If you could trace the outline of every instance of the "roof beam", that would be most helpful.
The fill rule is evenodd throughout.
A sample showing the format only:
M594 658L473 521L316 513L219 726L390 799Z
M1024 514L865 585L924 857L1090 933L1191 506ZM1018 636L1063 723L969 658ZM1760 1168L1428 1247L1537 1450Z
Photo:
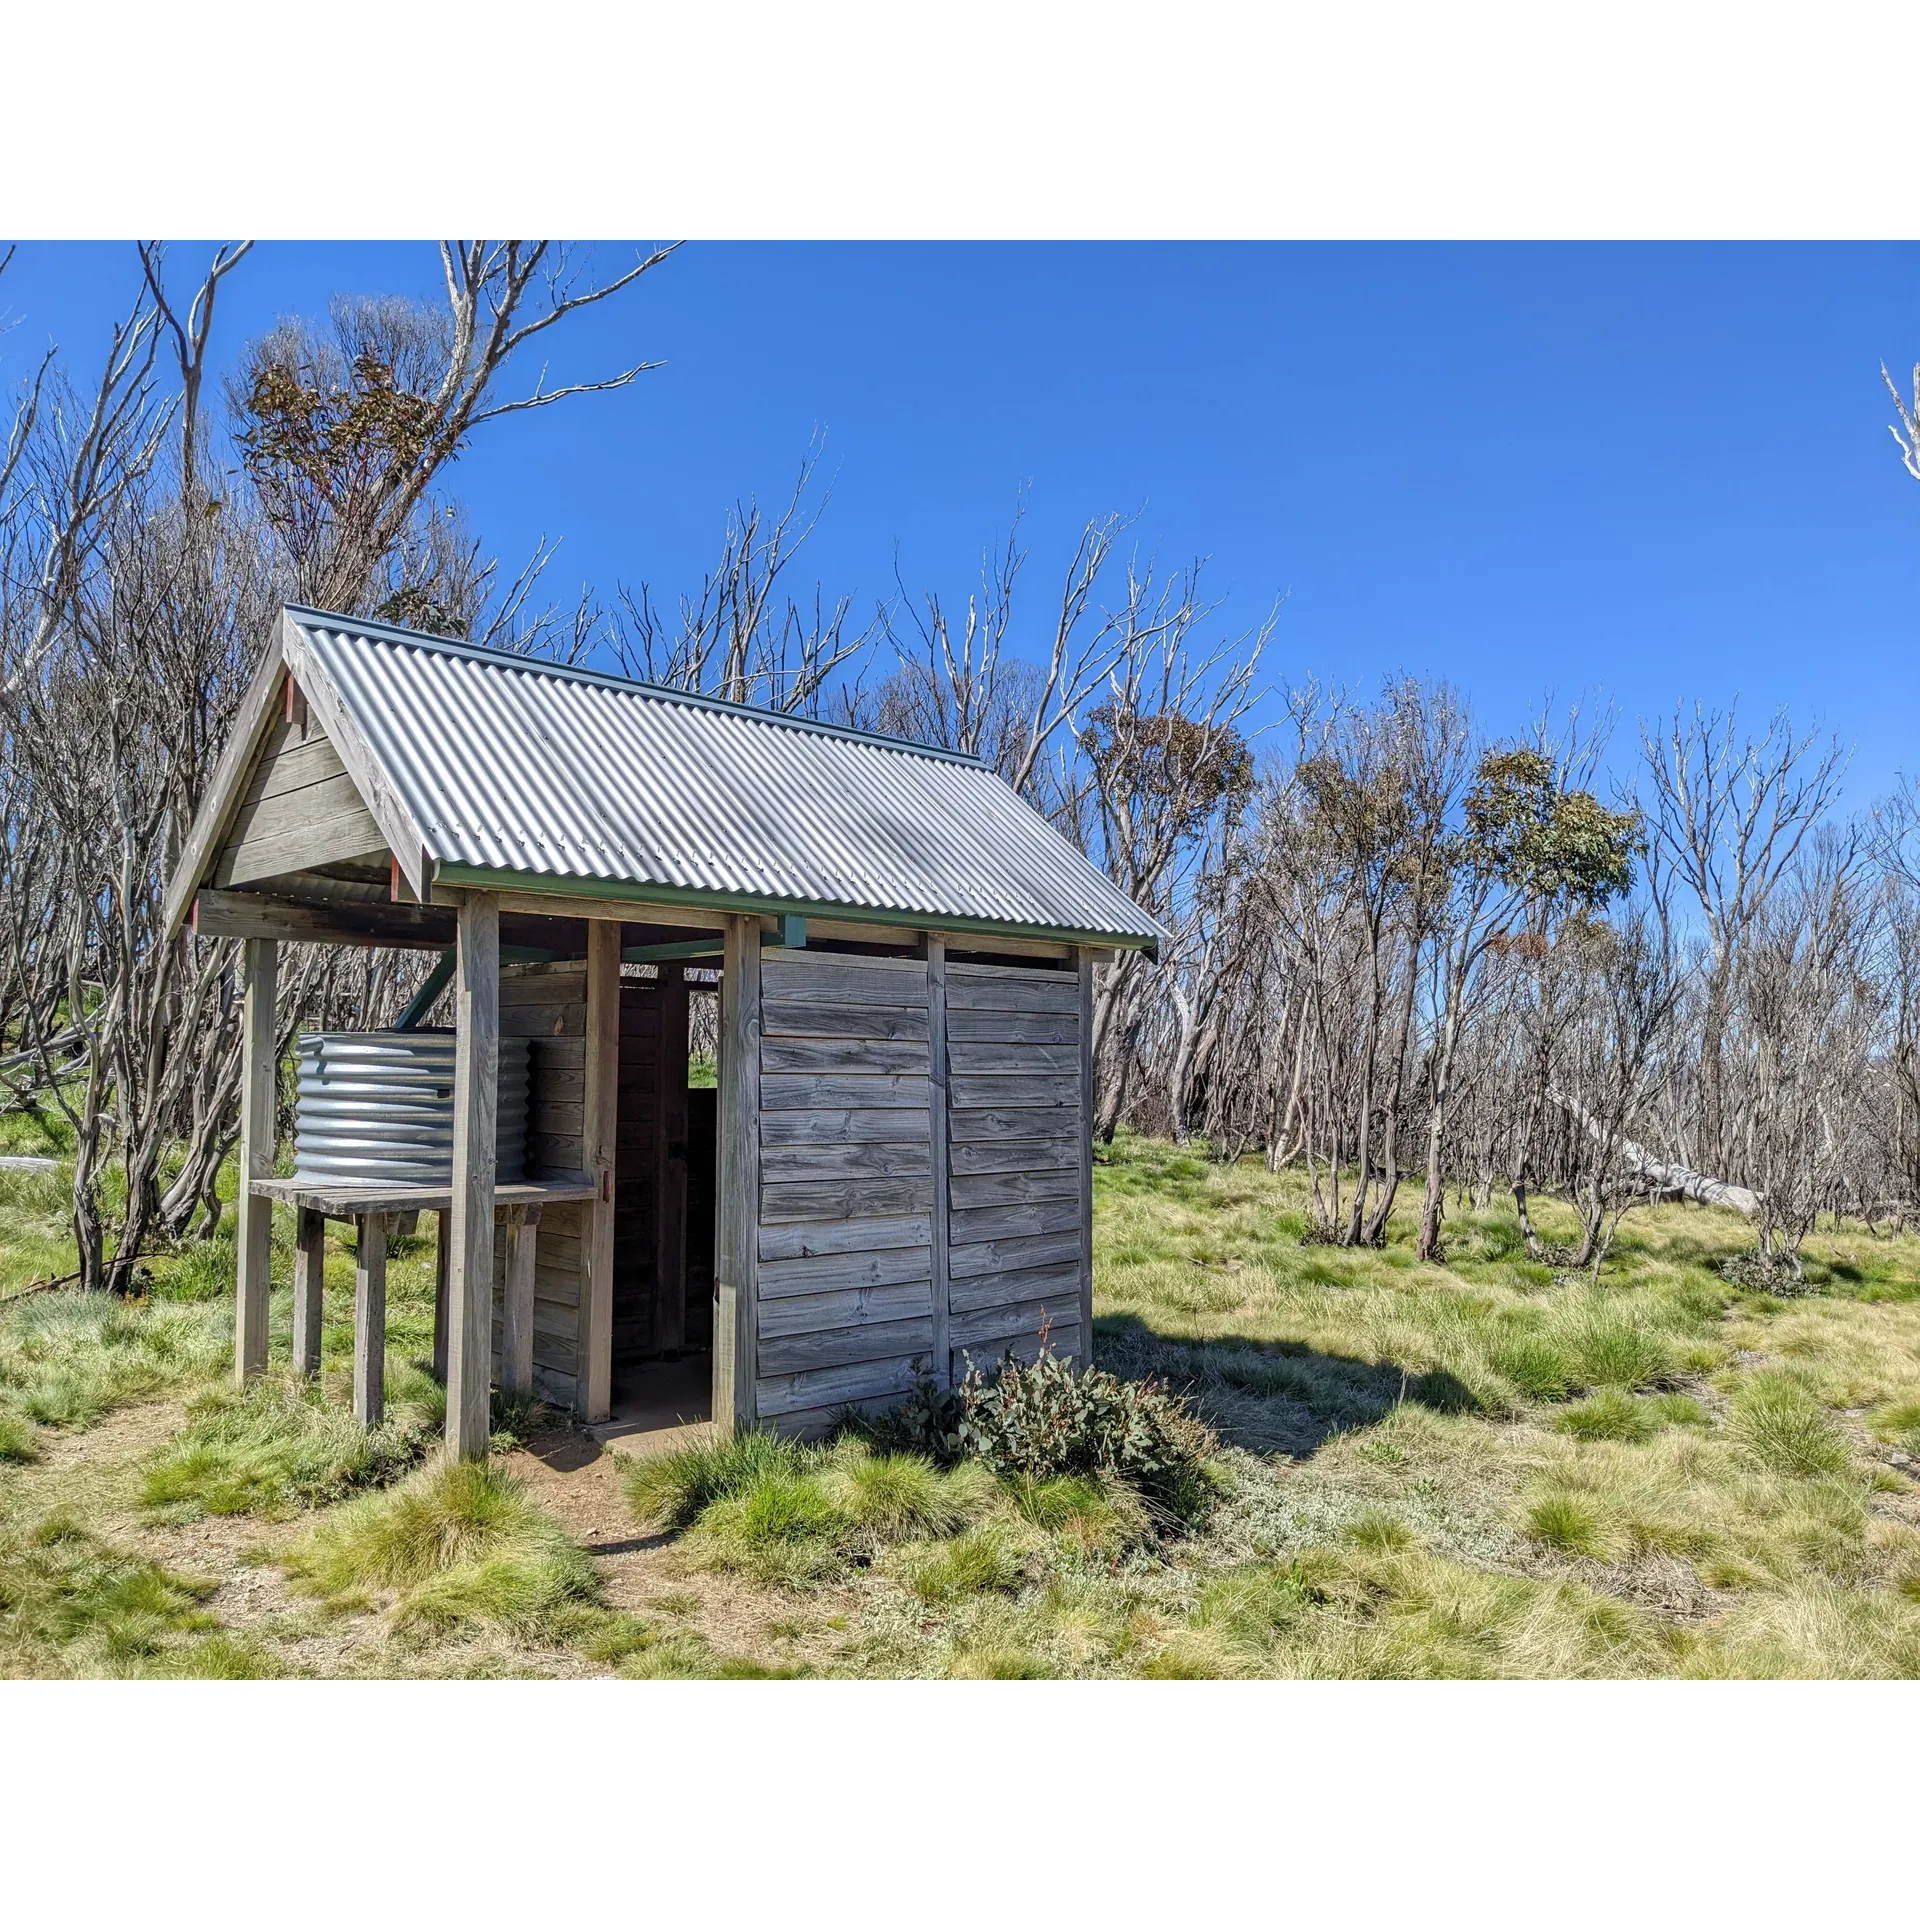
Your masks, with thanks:
M441 949L450 947L454 938L454 915L446 909L339 901L328 903L294 901L264 894L203 889L193 897L192 931L202 938L267 938L353 946Z
M632 924L722 933L725 915L705 909L682 909L658 903L591 897L572 897L559 892L541 892L488 888L499 893L502 913L588 920L609 920ZM430 896L433 906L457 907L467 888L436 881Z
M710 926L721 916L756 915L773 926L795 912L808 917L811 937L866 941L886 938L874 929L890 929L915 939L923 932L943 932L953 947L1039 954L1051 948L1057 958L1082 945L1106 949L1138 948L1157 958L1158 938L1040 926L1018 932L1012 923L900 909L867 908L837 903L820 908L808 903L644 883L516 872L522 890L500 896L518 910L605 919ZM439 862L431 899L455 903L469 890L496 891L509 870L479 868ZM666 903L682 899L698 903L690 910Z

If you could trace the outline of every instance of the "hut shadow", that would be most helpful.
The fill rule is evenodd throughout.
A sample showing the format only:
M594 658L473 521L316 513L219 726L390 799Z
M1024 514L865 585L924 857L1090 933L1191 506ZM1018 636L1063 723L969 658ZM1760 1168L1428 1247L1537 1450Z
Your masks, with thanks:
M593 1465L602 1457L604 1449L599 1439L585 1430L556 1422L550 1426L536 1429L525 1436L522 1443L526 1452L550 1471L563 1474L571 1474Z
M1253 1451L1305 1459L1339 1433L1377 1424L1403 1404L1414 1403L1449 1412L1468 1412L1479 1404L1470 1389L1452 1373L1438 1369L1417 1372L1321 1352L1301 1341L1229 1337L1206 1339L1159 1334L1132 1314L1107 1314L1096 1318L1097 1362L1127 1377L1155 1376L1192 1400L1196 1410L1225 1442Z

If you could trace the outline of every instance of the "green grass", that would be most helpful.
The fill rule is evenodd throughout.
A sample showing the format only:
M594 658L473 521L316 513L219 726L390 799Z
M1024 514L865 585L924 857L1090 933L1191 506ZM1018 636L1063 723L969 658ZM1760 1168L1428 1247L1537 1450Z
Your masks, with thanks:
M712 1502L741 1491L763 1478L784 1476L798 1471L802 1454L794 1444L768 1432L753 1431L724 1443L704 1439L680 1448L621 1463L625 1493L636 1518L644 1525L677 1531L688 1527Z
M36 1460L41 1453L35 1424L18 1413L0 1413L0 1464L24 1464Z
M431 1243L402 1246L389 1264L392 1430L365 1437L341 1413L349 1338L348 1237L330 1240L323 1386L227 1389L229 1242L154 1257L152 1298L127 1303L37 1297L0 1314L0 1669L31 1673L331 1671L454 1674L609 1671L628 1678L952 1675L958 1677L1920 1677L1920 1283L1920 1239L1823 1232L1807 1243L1814 1291L1791 1301L1740 1293L1717 1275L1746 1232L1740 1219L1691 1207L1636 1210L1599 1278L1532 1261L1508 1206L1450 1215L1443 1265L1411 1258L1419 1190L1406 1188L1383 1249L1309 1243L1301 1179L1122 1135L1096 1169L1096 1312L1100 1364L1170 1384L1222 1438L1220 1497L1185 1530L1156 1533L1134 1492L1093 1476L1023 1482L889 1452L869 1436L804 1447L763 1434L644 1457L623 1467L632 1519L653 1538L639 1560L601 1562L565 1533L505 1466L417 1466L439 1408L416 1364L431 1332ZM253 1637L231 1633L207 1577L167 1563L174 1521L193 1519L196 1569L228 1520L286 1570L299 1601ZM148 1418L119 1440L104 1416L145 1398L179 1408L177 1437L155 1450ZM286 1247L277 1240L271 1326L276 1368L286 1353ZM608 1606L599 1568L647 1569L629 1612ZM1564 1248L1576 1223L1545 1199L1535 1219Z
M190 1242L165 1262L156 1262L151 1292L158 1298L191 1303L226 1302L233 1298L236 1281L236 1256L234 1240L226 1233L207 1240Z
M72 1273L76 1267L70 1217L71 1179L69 1170L56 1173L0 1172L0 1296L13 1294L38 1282ZM0 1137L0 1153L46 1155L56 1150L35 1132L25 1139ZM4 1116L16 1122L24 1116Z
M1875 1436L1891 1444L1906 1447L1920 1445L1920 1401L1902 1401L1877 1409L1868 1423Z
M1609 1387L1567 1408L1553 1420L1556 1430L1582 1440L1640 1441L1652 1438L1664 1423L1657 1405L1616 1387Z
M0 1312L0 1412L50 1428L86 1429L116 1409L208 1379L228 1363L231 1351L230 1312L160 1301L61 1292L38 1295Z
M984 1593L1009 1593L1018 1591L1026 1576L1025 1558L1019 1539L1003 1528L979 1527L939 1546L910 1562L907 1585L924 1601L937 1605Z
M1783 1372L1762 1373L1744 1384L1735 1401L1732 1426L1743 1446L1762 1466L1774 1472L1802 1479L1844 1472L1851 1458L1846 1443L1806 1384Z
M283 1555L283 1563L301 1590L336 1604L366 1604L377 1598L389 1599L388 1620L396 1633L428 1638L489 1628L531 1640L594 1632L601 1624L581 1611L598 1597L601 1582L590 1556L538 1508L512 1476L491 1462L432 1467L386 1492L362 1497L320 1521Z
M1601 1543L1601 1521L1592 1506L1570 1493L1556 1493L1541 1497L1527 1514L1526 1532L1547 1546L1573 1554L1595 1554Z
M1016 1506L1026 1522L1087 1558L1111 1562L1153 1538L1154 1524L1138 1494L1126 1485L1089 1476L1066 1476L1044 1481L1017 1481L1010 1487Z
M444 1391L421 1369L409 1365L390 1368L387 1417L377 1429L362 1428L348 1407L328 1397L318 1386L301 1387L277 1379L258 1382L242 1394L227 1388L196 1401L185 1430L156 1454L144 1472L140 1495L142 1506L165 1518L180 1519L213 1514L261 1513L279 1517L389 1483L414 1467L440 1428L444 1410Z
M702 1570L743 1577L759 1585L796 1591L852 1575L897 1548L941 1541L947 1560L912 1555L899 1562L910 1585L935 1561L964 1570L972 1553L997 1551L1001 1535L994 1526L1014 1513L1014 1500L983 1467L971 1463L944 1470L916 1455L877 1450L866 1440L850 1434L827 1446L803 1446L755 1431L724 1443L696 1443L672 1453L648 1456L625 1467L625 1493L638 1521L680 1533L686 1558Z
M58 1512L28 1526L0 1531L0 1663L10 1675L38 1677L160 1675L184 1677L259 1677L278 1671L278 1663L250 1644L223 1633L203 1604L209 1583L171 1572L144 1556L105 1544L89 1528Z
M843 1526L869 1551L908 1540L941 1538L963 1532L973 1518L994 1506L996 1495L991 1476L982 1467L966 1466L943 1472L921 1457L903 1454L875 1454L854 1441L837 1447L815 1483Z

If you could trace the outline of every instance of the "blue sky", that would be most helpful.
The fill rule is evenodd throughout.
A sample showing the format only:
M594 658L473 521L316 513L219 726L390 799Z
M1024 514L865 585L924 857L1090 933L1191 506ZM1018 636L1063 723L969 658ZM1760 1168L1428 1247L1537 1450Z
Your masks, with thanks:
M1852 792L1864 799L1920 760L1912 735L1920 700L1920 486L1899 470L1878 368L1920 359L1920 248L1909 246L689 245L627 295L553 335L553 377L580 377L638 356L667 362L627 391L491 426L450 477L489 546L513 563L543 535L563 542L549 577L557 594L645 581L670 598L710 565L732 499L782 496L812 435L823 432L835 492L806 573L865 603L891 592L896 550L905 580L962 598L1023 485L1029 489L1025 638L1039 642L1073 532L1090 514L1144 509L1136 538L1166 566L1206 553L1223 618L1249 624L1284 593L1272 671L1364 687L1397 668L1451 678L1493 729L1519 725L1546 691L1615 702L1624 725L1693 698L1821 718L1857 747ZM0 285L0 370L13 380L49 338L90 368L138 270L131 246L28 246ZM438 293L438 259L428 246L273 244L258 249L224 288L217 336L228 352L283 312L320 312L334 291ZM183 284L206 249L180 245L173 266ZM632 250L603 245L597 263L612 271Z

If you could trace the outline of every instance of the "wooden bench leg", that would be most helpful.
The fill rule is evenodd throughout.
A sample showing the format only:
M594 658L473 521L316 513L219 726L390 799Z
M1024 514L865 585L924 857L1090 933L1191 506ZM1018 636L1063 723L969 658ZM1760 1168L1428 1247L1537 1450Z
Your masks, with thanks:
M450 1254L452 1233L450 1209L440 1209L437 1213L436 1264L436 1287L433 1342L433 1376L444 1385L447 1377Z
M292 1372L299 1378L317 1378L321 1368L321 1350L325 1248L325 1216L316 1210L297 1206L295 1213L295 1246L293 1280Z
M532 1395L533 1326L538 1207L512 1206L505 1210L505 1292L501 1362L501 1390L510 1398L527 1399Z
M355 1417L368 1428L378 1425L384 1416L384 1390L387 1220L384 1214L360 1215L356 1267L354 1327L353 1400Z

